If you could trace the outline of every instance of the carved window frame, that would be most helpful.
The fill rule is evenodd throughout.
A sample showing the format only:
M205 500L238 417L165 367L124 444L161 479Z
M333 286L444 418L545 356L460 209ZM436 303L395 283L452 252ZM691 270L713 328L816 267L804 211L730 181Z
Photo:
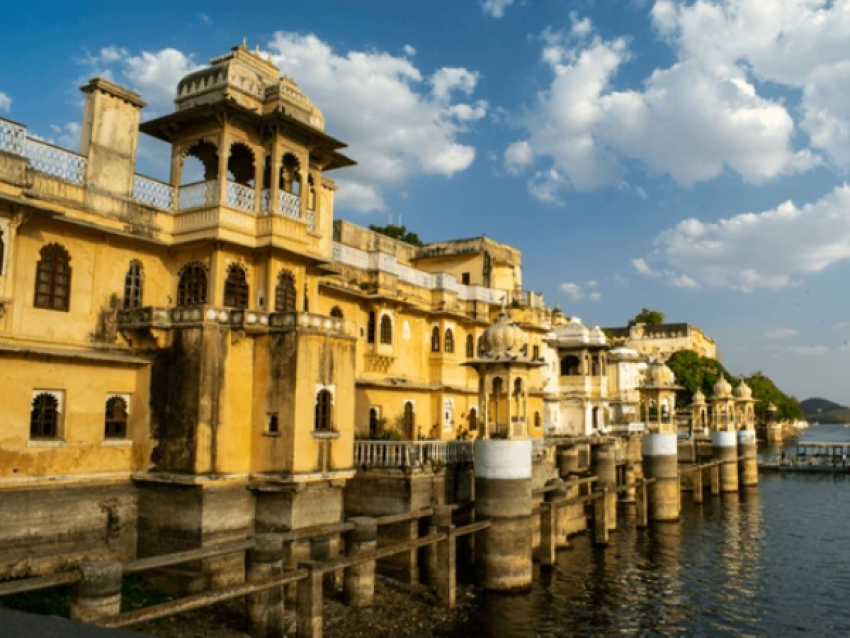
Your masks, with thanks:
M37 389L32 392L29 439L37 441L61 440L64 433L64 390Z
M71 285L72 270L70 266L71 257L62 244L52 243L41 248L40 258L37 264L34 292L34 308L68 312L70 307Z

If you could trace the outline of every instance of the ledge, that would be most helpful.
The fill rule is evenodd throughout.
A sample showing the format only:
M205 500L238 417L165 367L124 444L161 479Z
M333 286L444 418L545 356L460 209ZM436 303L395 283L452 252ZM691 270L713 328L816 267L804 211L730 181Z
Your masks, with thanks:
M27 447L43 447L47 448L56 447L65 447L68 445L67 441L59 439L31 439L27 441Z
M145 358L136 356L105 352L72 350L34 346L21 346L0 342L0 353L18 354L24 356L36 356L71 359L98 361L106 361L139 365L148 365L152 362Z
M325 440L332 439L340 439L340 433L332 431L311 431L311 437L315 439Z
M114 438L112 439L105 439L101 441L100 445L108 447L132 447L133 443L133 439L119 438Z

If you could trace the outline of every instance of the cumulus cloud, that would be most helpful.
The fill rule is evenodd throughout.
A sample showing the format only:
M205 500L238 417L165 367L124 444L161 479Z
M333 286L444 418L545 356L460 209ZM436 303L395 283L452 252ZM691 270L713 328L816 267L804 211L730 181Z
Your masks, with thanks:
M779 328L765 332L765 336L769 339L787 339L795 336L799 334L796 330L789 328Z
M416 50L412 45L408 44L406 44L403 48L404 53L409 56L413 56L416 55Z
M529 143L523 140L515 142L508 146L504 154L504 161L506 170L513 174L517 174L532 164L534 158L534 154Z
M295 78L299 86L322 108L330 133L350 144L350 153L359 165L346 171L339 193L340 203L359 211L372 211L385 209L383 193L417 174L454 175L468 168L475 158L475 148L458 141L470 122L484 117L488 105L482 100L468 102L478 83L478 73L463 68L447 67L438 69L429 75L418 68L409 58L378 51L352 51L340 53L314 35L277 32L268 46L282 72Z
M761 183L785 175L807 171L823 163L821 152L850 169L850 102L843 98L850 76L850 0L833 3L827 10L824 0L700 0L690 3L657 0L652 10L653 24L677 56L672 66L653 69L638 89L618 89L617 74L633 58L626 38L605 39L596 34L590 21L571 14L570 25L561 32L550 29L543 33L541 59L551 73L551 83L525 111L523 141L529 145L528 155L551 165L538 169L528 188L543 201L557 201L560 189L585 190L619 184L634 159L654 174L667 174L684 187L713 179L730 170L750 183ZM797 123L782 99L766 95L762 88L766 80L798 91L803 113ZM809 132L810 148L797 148L797 130Z
M799 207L789 200L772 209L757 213L745 213L710 223L688 218L656 237L654 251L649 255L633 260L632 264L639 273L649 275L662 274L688 278L698 285L735 289L746 292L758 289L780 289L799 284L804 276L819 272L832 265L850 258L850 186L844 184L817 201Z
M513 4L515 0L485 0L482 4L482 9L485 15L496 18L503 18L506 8Z
M0 111L8 112L11 110L12 100L6 93L0 92Z
M597 291L592 291L588 294L584 286L570 282L565 282L560 285L560 289L571 301L579 301L586 298L593 302L599 302L602 298L602 294ZM586 285L589 289L595 287L596 282L590 282Z

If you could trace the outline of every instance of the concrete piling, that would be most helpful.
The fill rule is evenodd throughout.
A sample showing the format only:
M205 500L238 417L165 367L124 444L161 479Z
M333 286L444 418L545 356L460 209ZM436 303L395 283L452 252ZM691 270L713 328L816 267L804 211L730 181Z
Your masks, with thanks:
M604 487L597 490L598 496L593 502L593 534L594 544L599 545L607 545L609 541L609 531L611 528L608 519L610 512L608 501L609 492L608 488Z
M527 589L532 585L533 556L532 543L532 444L530 440L514 440L480 439L475 442L475 508L476 520L491 520L492 526L476 536L476 571L478 584L485 589L500 591Z
M676 433L650 433L645 435L643 445L643 457L644 476L656 479L650 486L648 497L648 516L650 521L673 521L678 519L680 514L680 495L677 452L678 453L677 437Z
M436 544L436 561L437 565L436 590L436 596L439 603L446 607L453 608L456 603L456 544L455 527L452 523L452 509L448 506L435 506L435 521L437 533L445 534L446 538Z
M740 487L753 487L758 485L758 472L757 445L754 430L742 430L737 433L738 441L738 454L740 458L738 468Z
M120 613L121 601L121 592L123 569L121 563L116 561L91 561L80 564L78 568L82 575L82 581L74 586L70 604L70 616L72 620L83 622L92 622L99 618L114 616Z
M318 564L307 562L300 565L308 570L308 576L297 583L297 607L296 634L297 638L321 638L323 633L323 574Z
M738 491L739 487L738 464L737 459L738 453L736 432L732 431L716 431L712 433L712 443L714 456L716 460L721 462L719 470L720 493L734 493Z
M283 587L277 587L268 590L248 595L246 599L247 614L252 638L270 638L282 636L284 629ZM279 575L283 572L283 543L281 534L257 534L255 548L247 553L246 578L247 582L255 582Z
M372 606L374 599L375 577L375 562L371 561L363 564L344 568L343 593L344 601L348 606L361 608ZM349 532L346 550L347 556L354 556L375 550L377 546L377 528L376 519L369 517L355 517L348 520L355 524L355 529Z
M616 520L617 498L616 490L617 484L617 473L615 447L613 443L601 443L591 446L591 474L597 475L597 487L605 489L605 502L607 509L606 520L609 530L616 530Z

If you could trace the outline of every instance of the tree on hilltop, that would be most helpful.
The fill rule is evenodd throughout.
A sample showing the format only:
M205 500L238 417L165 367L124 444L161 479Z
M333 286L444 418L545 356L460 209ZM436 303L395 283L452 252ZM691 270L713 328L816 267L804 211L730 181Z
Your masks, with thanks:
M643 308L641 312L636 316L634 321L637 323L652 325L664 324L665 316L663 312Z
M423 243L415 232L408 232L406 226L398 226L391 224L384 226L380 226L372 224L369 227L370 230L397 240L402 241L415 246L422 246Z

